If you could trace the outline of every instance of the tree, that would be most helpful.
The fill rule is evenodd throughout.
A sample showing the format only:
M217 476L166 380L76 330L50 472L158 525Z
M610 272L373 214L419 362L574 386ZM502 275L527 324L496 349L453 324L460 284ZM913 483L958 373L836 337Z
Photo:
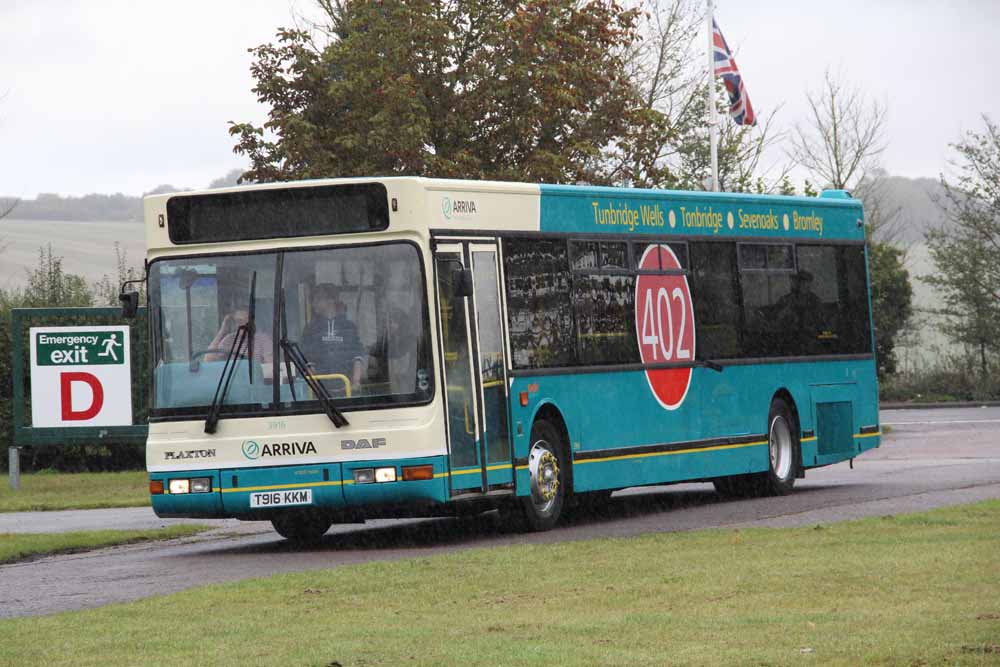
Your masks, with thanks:
M913 313L912 302L912 287L908 273L903 261L903 251L891 244L874 242L869 246L869 263L872 280L871 293L876 352L880 375L893 375L897 369L895 347L899 337L905 332Z
M921 277L941 292L947 305L940 311L945 320L942 328L956 340L976 350L982 378L987 378L990 357L1000 352L1000 257L1000 127L984 114L985 129L982 133L970 132L958 143L951 145L958 153L958 176L953 182L941 177L945 193L943 205L949 223L927 232L926 238L930 255L936 269L935 274Z
M624 147L640 145L657 116L645 110L626 68L625 54L636 39L637 12L610 0L527 0L520 2L453 0L391 0L375 3L358 0L320 0L326 24L320 32L279 29L276 42L251 49L257 99L270 107L268 120L260 127L247 123L231 124L230 133L239 139L234 151L250 158L251 166L243 178L260 182L315 177L400 174L554 182L612 183L619 175L609 171L609 159Z
M235 186L239 184L241 176L243 175L244 169L238 168L229 171L223 176L212 180L207 187L211 189Z
M697 190L705 188L710 176L710 148L707 121L707 90L703 40L704 4L695 0L646 0L637 40L626 55L630 76L640 93L647 122L646 131L637 135L637 141L623 147L618 156L621 162L612 173L622 176L615 181L626 181L637 187ZM768 149L782 137L774 131L775 109L758 127L738 126L728 120L728 99L721 81L713 77L712 84L716 86L717 113L720 123L718 154L720 190L791 193L787 180L788 167L764 164L763 158Z
M94 283L91 288L92 297L96 305L111 306L116 306L120 305L119 297L123 283L136 280L142 278L142 271L136 267L128 263L126 251L121 248L120 243L116 241L114 247L116 260L115 265L116 272L112 277L107 274L102 275L101 279ZM140 304L145 300L145 282L138 283Z
M807 93L809 116L807 121L796 126L792 134L789 156L808 171L813 182L835 189L853 190L856 197L864 202L867 213L866 235L868 240L872 299L873 322L876 338L876 353L880 375L896 372L895 349L897 338L907 328L912 312L912 288L905 265L905 253L893 244L890 232L899 216L885 202L881 179L885 174L879 167L878 158L885 148L886 106L870 99L859 88L842 83L827 70L821 91ZM813 187L807 181L807 191Z
M790 157L821 182L835 189L846 189L863 180L867 171L877 165L877 159L886 147L885 135L886 107L874 100L867 99L862 90L839 81L827 70L821 91L807 93L809 112L808 121L796 125L791 138Z
M93 305L94 299L85 279L78 275L64 272L62 265L63 258L53 254L51 243L45 248L39 248L39 263L27 276L28 283L22 292L17 307L89 307Z

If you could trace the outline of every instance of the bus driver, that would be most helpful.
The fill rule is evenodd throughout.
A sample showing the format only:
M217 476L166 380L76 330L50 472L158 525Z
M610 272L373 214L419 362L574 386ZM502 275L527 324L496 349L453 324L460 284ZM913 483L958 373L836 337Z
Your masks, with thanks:
M362 348L355 324L349 320L337 297L337 288L332 283L317 284L313 292L313 307L314 315L304 328L302 335L303 352L317 375L341 374L349 378L353 391L357 391L360 387L364 361Z

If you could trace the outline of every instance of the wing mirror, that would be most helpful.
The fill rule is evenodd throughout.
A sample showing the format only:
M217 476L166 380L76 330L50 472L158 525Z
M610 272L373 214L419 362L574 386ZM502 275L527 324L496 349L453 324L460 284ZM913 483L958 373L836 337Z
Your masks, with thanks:
M465 297L472 296L473 292L473 287L472 270L465 268L457 269L452 273L452 294L456 297Z
M119 294L119 299L122 309L122 318L125 319L130 320L135 318L138 310L139 296L139 292L132 290L134 291L123 292Z

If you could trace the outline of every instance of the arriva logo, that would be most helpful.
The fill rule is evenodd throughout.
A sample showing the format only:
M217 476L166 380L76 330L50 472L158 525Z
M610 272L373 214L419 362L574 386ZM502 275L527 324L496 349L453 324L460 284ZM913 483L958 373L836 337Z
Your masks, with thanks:
M313 441L284 443L266 443L262 445L254 441L244 441L242 448L242 452L247 459L254 460L263 457L290 456L310 454L318 454Z
M259 458L260 454L260 447L258 443L254 441L245 441L242 446L242 452L247 459L253 460Z
M451 219L453 208L452 202L449 197L444 197L442 200L442 213L446 219Z

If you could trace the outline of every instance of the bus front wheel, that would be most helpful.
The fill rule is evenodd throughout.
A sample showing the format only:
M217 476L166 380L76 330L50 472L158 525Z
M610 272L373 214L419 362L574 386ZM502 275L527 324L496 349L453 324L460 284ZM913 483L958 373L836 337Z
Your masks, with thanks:
M561 514L566 496L567 464L565 458L565 451L559 431L554 425L541 418L533 426L531 432L531 448L529 452L528 465L530 480L530 494L519 499L525 528L531 531L545 531L555 526Z
M278 515L271 519L272 526L279 535L291 541L301 543L311 543L318 542L333 524L330 520L318 514L307 512L297 512Z

